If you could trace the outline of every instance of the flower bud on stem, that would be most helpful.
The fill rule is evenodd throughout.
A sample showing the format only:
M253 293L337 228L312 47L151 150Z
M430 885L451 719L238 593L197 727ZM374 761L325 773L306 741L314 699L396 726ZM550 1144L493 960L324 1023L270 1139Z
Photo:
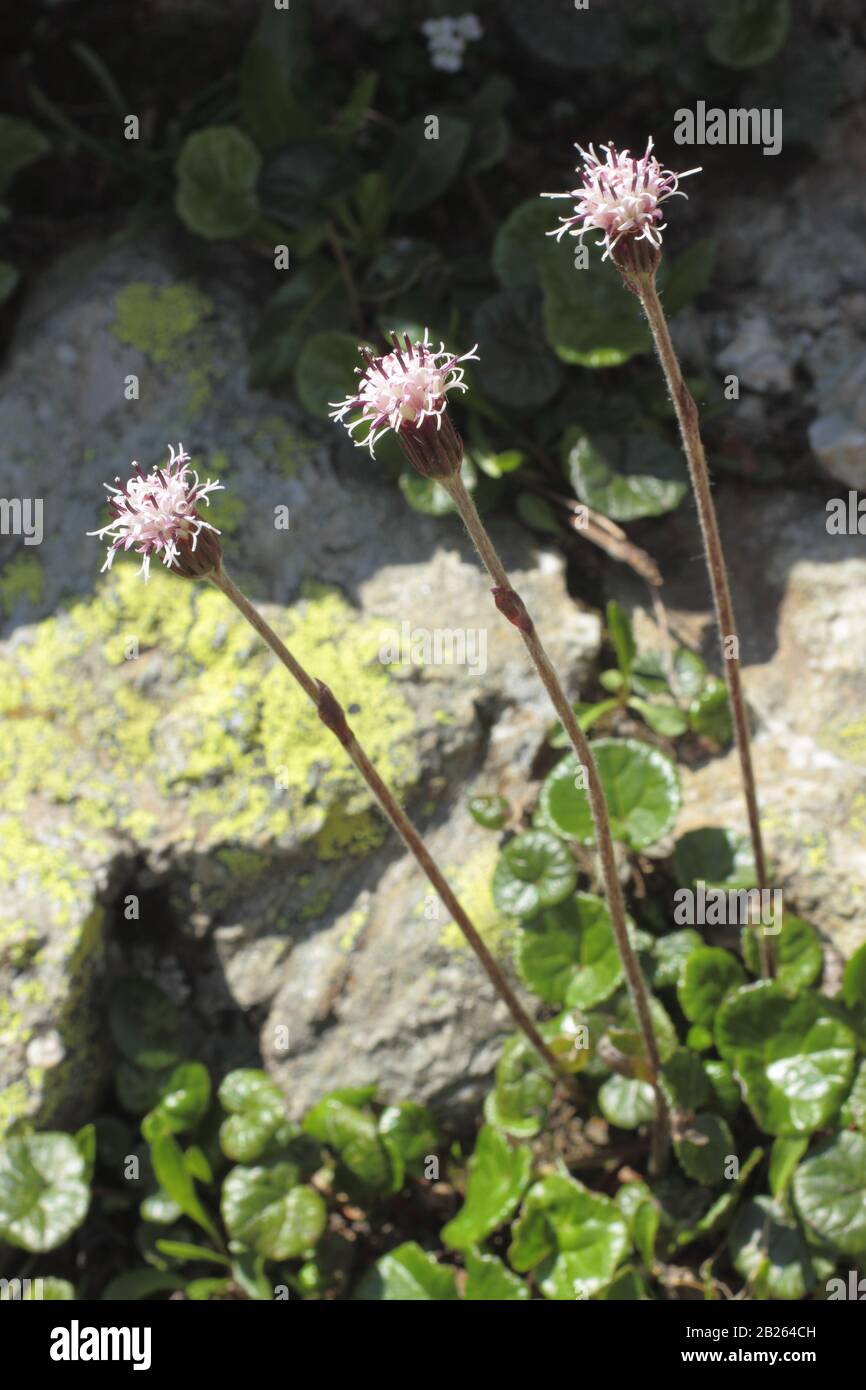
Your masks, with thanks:
M379 775L355 737L343 709L329 687L309 675L261 615L222 568L209 575L210 580L234 605L276 655L315 706L322 722L339 740L387 819L400 836L467 940L497 992L506 1004L514 1020L557 1079L573 1082L519 1002L515 993L427 849L420 834Z
M495 586L493 593L497 607L520 632L530 657L569 738L579 763L586 768L589 798L613 932L652 1077L656 1106L651 1143L650 1170L655 1176L664 1169L669 1145L669 1120L667 1107L659 1082L661 1063L645 985L636 954L629 938L624 904L604 793L588 740L578 724L571 705L522 599L514 590L491 539L459 474L443 482L455 504L484 565Z

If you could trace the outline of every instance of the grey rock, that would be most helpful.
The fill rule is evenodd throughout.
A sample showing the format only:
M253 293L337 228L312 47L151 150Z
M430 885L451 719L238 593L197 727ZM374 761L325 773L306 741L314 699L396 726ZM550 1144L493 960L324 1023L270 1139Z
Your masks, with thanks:
M128 973L154 979L183 1011L188 1049L220 1074L233 1065L267 1062L284 1084L293 1109L359 1076L379 1081L387 1098L428 1097L443 1108L478 1103L507 1022L480 969L383 823L351 766L262 643L216 591L171 577L157 564L146 587L127 556L99 579L103 543L84 535L99 524L103 484L137 460L149 467L181 438L202 472L226 480L213 517L223 532L226 563L306 662L343 700L361 739L425 830L488 937L507 956L506 940L488 893L497 838L471 822L464 805L470 787L525 796L532 761L552 719L517 634L494 609L487 580L457 519L419 517L336 427L318 425L291 403L249 390L246 373L251 296L222 251L210 256L158 236L120 246L87 246L53 267L26 309L0 392L0 495L43 497L45 535L38 548L2 538L0 594L6 597L0 672L5 719L0 820L0 946L9 958L0 1005L0 1119L77 1122L88 1118L113 1060L104 1017L116 979ZM600 624L566 595L563 557L541 548L511 522L493 518L492 530L576 697L599 648ZM408 639L443 637L442 662L382 664L383 646ZM274 527L274 507L290 508L289 532ZM140 399L126 400L123 383L134 372ZM278 1023L289 1029L289 1051L276 1046Z

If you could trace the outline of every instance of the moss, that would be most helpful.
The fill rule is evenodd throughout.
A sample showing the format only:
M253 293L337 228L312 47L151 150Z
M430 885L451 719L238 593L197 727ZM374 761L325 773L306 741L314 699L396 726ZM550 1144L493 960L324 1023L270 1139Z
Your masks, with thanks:
M24 597L34 607L41 603L44 592L44 576L41 564L35 555L23 554L6 565L0 573L0 603L6 616L12 613L20 600Z

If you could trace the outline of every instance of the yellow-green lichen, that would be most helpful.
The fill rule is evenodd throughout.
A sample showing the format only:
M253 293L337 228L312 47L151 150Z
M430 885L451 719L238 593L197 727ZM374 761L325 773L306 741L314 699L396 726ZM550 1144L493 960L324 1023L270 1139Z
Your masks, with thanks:
M146 283L131 283L117 294L115 301L116 315L113 332L120 342L131 345L158 363L170 366L176 365L183 341L196 329L212 308L211 301L190 284L179 284L161 287Z
M861 716L845 723L839 722L824 730L819 738L820 745L849 763L866 766L866 716Z
M0 572L0 605L7 616L11 614L21 599L25 598L31 605L36 606L42 601L44 590L44 576L41 564L35 555L23 554L6 565Z
M279 416L271 416L263 420L257 427L252 439L253 447L259 456L272 463L283 477L289 479L293 478L302 466L311 461L317 447L315 443L295 430Z
M370 814L370 797L347 757L288 674L219 592L180 581L155 567L148 585L137 578L134 565L118 563L94 596L39 624L0 667L0 685L13 700L0 745L0 791L5 812L23 813L34 793L73 807L78 824L142 833L142 819L160 815L154 797L177 809L181 841L204 829L211 843L287 834L306 840L322 831L322 857L365 852L382 840L383 824ZM411 709L377 658L378 625L362 621L338 591L312 585L292 610L274 615L276 626L300 660L344 699L360 740L388 782L406 786L415 778ZM124 660L131 638L138 657Z
M369 908L354 909L348 916L348 924L339 941L340 949L346 952L350 951L357 940L359 934L366 924L369 917Z
M504 952L517 924L513 919L504 916L495 905L492 895L492 878L499 852L497 845L491 842L477 850L461 863L447 866L444 871L460 902L484 942L492 953L499 955ZM440 938L442 944L451 950L466 951L470 949L458 925L450 920L443 928Z
M213 370L210 360L211 346L198 331L213 307L212 302L193 285L184 283L165 286L141 282L127 285L117 295L115 301L116 316L112 330L119 341L133 346L155 363L176 375L182 375L188 390L187 410L190 416L198 415L211 393Z

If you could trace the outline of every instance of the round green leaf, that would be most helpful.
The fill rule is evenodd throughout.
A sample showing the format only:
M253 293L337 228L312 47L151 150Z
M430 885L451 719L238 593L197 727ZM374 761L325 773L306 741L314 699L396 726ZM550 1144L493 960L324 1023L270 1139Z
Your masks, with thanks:
M137 979L122 981L112 991L109 1006L109 1026L116 1045L129 1061L146 1070L157 1070L175 1066L180 1060L179 1050L182 1031L182 1021L178 1009L158 987L147 980Z
M441 113L437 118L435 133L427 116L418 115L400 130L385 163L384 171L391 187L393 205L404 215L417 211L440 199L456 176L469 145L471 129L468 123L449 113Z
M530 1137L538 1133L544 1120L553 1092L553 1082L549 1070L542 1061L535 1049L522 1033L507 1040L496 1070L494 1087L488 1094L483 1108L486 1123L517 1137ZM542 1036L547 1030L543 1027Z
M722 748L732 739L733 727L729 699L724 681L709 677L705 689L690 703L688 713L690 728L698 735L709 739Z
M866 1138L862 1134L846 1131L823 1143L813 1154L799 1165L793 1181L793 1193L798 1213L811 1232L822 1242L841 1254L862 1262L866 1259Z
M840 1113L840 1126L845 1127L854 1126L866 1134L866 1059L860 1063L853 1085Z
M343 330L349 326L350 319L339 271L323 259L317 259L294 268L283 285L268 300L250 343L250 380L252 385L258 387L289 381L299 355L307 339L314 334L326 330ZM343 396L349 390L349 384L344 382L341 388Z
M691 954L685 964L681 981L678 987L679 1003L690 1022L712 1028L720 1002L729 991L744 983L745 975L736 957L722 948L703 947Z
M363 1184L374 1189L383 1189L392 1186L393 1174L389 1156L380 1139L376 1120L371 1111L359 1108L332 1095L321 1101L308 1112L303 1121L303 1130L335 1151L346 1168Z
M758 1123L770 1134L804 1134L825 1125L836 1114L851 1084L857 1044L852 1031L832 1013L829 1001L813 993L791 999L777 983L763 981L733 990L720 1005L715 1026L716 1043L721 1056L732 1064L745 1089L746 1099Z
M609 1029L608 1035L614 1046L631 1058L647 1061L643 1039L638 1027L631 999L626 994L620 1000L617 1006L618 1027ZM659 1000L650 995L648 1002L660 1058L663 1063L671 1057L679 1045L676 1029L669 1015Z
M707 33L706 46L709 54L716 62L735 69L747 69L769 61L783 46L787 38L791 20L790 0L717 0L714 20Z
M556 216L551 202L533 197L515 207L498 229L493 248L493 269L503 285L510 288L539 284L540 266L548 245L544 240L546 233L556 226Z
M553 835L541 830L531 830L518 835L505 846L499 856L493 876L492 891L495 904L506 916L532 917L544 908L560 903L574 890L577 874L575 861L567 846Z
M497 830L502 828L508 815L509 805L504 797L497 795L472 797L467 808L475 821L484 828Z
M327 200L342 195L354 183L357 171L353 161L346 155L322 143L313 141L294 141L282 146L265 164L257 183L257 193L263 214L292 229L309 228L328 217Z
M607 1198L590 1192L580 1183L562 1175L549 1175L533 1185L528 1192L519 1217L512 1228L513 1236L508 1255L512 1268L525 1273L543 1263L539 1287L547 1298L567 1301L595 1294L611 1280L629 1245L626 1223L614 1202Z
M769 939L774 943L775 959L775 978L780 985L792 992L805 988L819 978L823 969L823 954L819 937L814 928L802 919L790 913L784 913L780 932ZM761 971L759 946L756 933L752 928L744 927L741 934L741 949L746 966L753 975L760 975Z
M742 1205L729 1237L729 1247L735 1268L744 1279L755 1283L761 1297L778 1300L803 1300L814 1287L814 1274L808 1248L798 1225L781 1207L768 1196L758 1196Z
M265 1106L280 1106L283 1102L283 1096L279 1086L261 1069L236 1069L226 1075L219 1087L218 1098L224 1109L232 1113L236 1113Z
M703 687L707 674L706 664L698 654L685 647L679 647L675 651L673 661L677 694L684 698L690 699L697 695Z
M355 383L354 370L359 361L357 338L345 332L326 331L314 334L307 340L298 358L295 369L295 385L299 400L310 413L326 420L333 406L352 392Z
M688 483L686 468L680 451L655 435L611 436L590 436L576 427L565 432L562 447L567 473L580 500L616 521L628 521L647 516L658 516L675 509L687 491Z
M198 130L187 136L176 162L177 183L175 203L179 217L191 231L209 240L217 240L240 236L252 229L260 214L256 185L261 163L261 156L252 141L233 125L221 125Z
M483 1252L467 1251L465 1258L467 1277L463 1293L464 1301L527 1301L532 1297L526 1283L510 1271L497 1256Z
M727 1062L711 1059L704 1062L704 1068L714 1094L716 1108L729 1120L733 1120L741 1104L741 1094L731 1067ZM708 1046L712 1044L711 1036Z
M644 848L660 840L674 824L682 801L677 768L666 756L648 744L628 739L598 739L591 746L606 799L613 837L634 849ZM587 790L574 784L579 765L576 756L572 753L558 763L543 784L540 797L540 812L562 832L585 844L594 843L595 835Z
M689 928L667 934L655 940L652 949L653 957L648 974L653 990L677 986L681 980L686 961L694 952L703 948L703 940L699 933Z
M505 1137L492 1127L484 1127L479 1133L473 1154L469 1161L469 1173L464 1205L458 1213L441 1231L443 1242L452 1248L463 1250L478 1244L507 1221L517 1206L529 1182L532 1163L532 1152L527 1146L513 1147Z
M415 1242L405 1242L381 1258L362 1278L353 1296L354 1300L369 1301L452 1301L458 1298L453 1268L439 1264Z
M686 1175L705 1186L719 1185L725 1179L725 1168L728 1161L736 1152L733 1136L726 1121L714 1114L697 1114L690 1120L686 1136L674 1142L674 1147L677 1158Z
M566 902L548 910L521 931L517 943L517 965L522 977L530 988L546 1002L586 1009L610 997L622 983L623 972L607 907L602 899L588 893L577 893Z
M501 290L483 302L474 315L473 336L480 344L480 361L475 372L481 387L495 401L519 410L542 406L555 394L562 382L562 368L544 341L539 295L533 287Z
M713 1091L701 1059L695 1053L679 1047L663 1065L661 1076L661 1083L668 1103L675 1110L691 1113L704 1108L712 1103Z
M405 1172L420 1173L423 1169L425 1159L434 1154L440 1143L440 1138L435 1120L427 1107L414 1102L407 1101L386 1108L379 1117L379 1133L383 1144L390 1157L394 1175L392 1184L395 1191L402 1188Z
M150 1138L144 1127L149 1122L165 1127L170 1133L181 1133L194 1127L207 1111L210 1100L210 1078L207 1068L199 1062L182 1063L172 1071L160 1090L160 1096L157 1106L145 1119L142 1130L145 1138Z
M602 1114L609 1123L621 1129L632 1130L653 1119L655 1112L655 1100L653 1088L648 1082L613 1074L601 1086L598 1093L598 1101Z
M51 1250L62 1244L83 1221L88 1209L90 1194L86 1178L87 1160L72 1137L61 1133L43 1133L7 1139L0 1147L0 1238L19 1248L39 1253Z
M281 1162L265 1166L232 1168L226 1177L222 1188L221 1213L229 1234L267 1258L280 1260L297 1257L314 1245L324 1230L327 1220L327 1211L322 1197L313 1188L297 1185L297 1169L294 1164Z
M748 889L754 887L757 881L751 842L747 836L718 827L702 827L685 833L675 842L673 865L679 884L692 889L700 880L708 887L720 887L726 889Z
M627 291L611 262L594 261L581 270L575 266L571 239L566 236L560 244L548 241L540 263L543 294L543 317L547 342L560 359L571 365L598 368L622 365L636 354L651 351L651 339L635 296ZM558 215L567 215L569 202L550 201L549 229L556 229Z

